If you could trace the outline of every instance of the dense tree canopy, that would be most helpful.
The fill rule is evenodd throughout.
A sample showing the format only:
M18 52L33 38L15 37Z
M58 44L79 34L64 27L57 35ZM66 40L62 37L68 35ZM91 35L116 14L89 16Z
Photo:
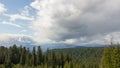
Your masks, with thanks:
M101 63L100 67L103 68L119 68L120 66L120 46L111 46L106 48L105 47L103 54Z
M120 46L119 46L114 45L103 48L71 48L61 49L57 49L49 50L49 48L46 52L42 52L41 48L40 46L36 47L33 47L33 48L30 52L29 48L23 47L22 46L18 47L15 45L12 46L8 48L3 46L0 46L0 68L119 68L120 66Z
M71 57L67 54L61 52L57 53L53 52L55 51L49 50L44 53L42 51L40 47L41 46L35 47L34 46L31 52L29 49L30 48L22 47L23 46L18 47L15 45L14 45L8 48L1 46L0 49L0 66L1 66L0 68L14 68L12 67L18 68L22 68L26 66L29 68L48 68L46 67L53 68L64 68L65 63L69 63L71 60L70 61Z

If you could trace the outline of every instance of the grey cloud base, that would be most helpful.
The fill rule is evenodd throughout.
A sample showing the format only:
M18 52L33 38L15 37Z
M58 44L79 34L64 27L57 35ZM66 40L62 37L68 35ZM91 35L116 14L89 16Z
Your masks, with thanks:
M98 40L105 36L110 35L114 33L114 35L116 35L118 31L119 34L120 28L120 10L119 3L120 5L120 0L75 0L68 0L70 1L64 0L36 0L32 3L31 4L31 8L32 6L35 10L36 8L37 14L36 18L33 22L32 20L31 28L35 31L34 35L36 38L35 40L40 43L77 43L82 43L84 40L84 43L91 42L91 40ZM96 43L100 42L101 41L96 41ZM98 36L99 34L99 38Z

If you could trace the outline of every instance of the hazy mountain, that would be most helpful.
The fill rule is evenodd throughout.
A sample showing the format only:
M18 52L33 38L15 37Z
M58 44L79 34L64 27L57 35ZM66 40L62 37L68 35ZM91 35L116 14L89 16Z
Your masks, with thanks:
M12 36L8 35L4 37L7 37L4 39L0 39L0 46L4 46L8 47L14 45L12 44L16 44L18 46L23 45L24 46L28 45L26 46L31 45L37 44L35 42L31 37L22 35L18 36Z

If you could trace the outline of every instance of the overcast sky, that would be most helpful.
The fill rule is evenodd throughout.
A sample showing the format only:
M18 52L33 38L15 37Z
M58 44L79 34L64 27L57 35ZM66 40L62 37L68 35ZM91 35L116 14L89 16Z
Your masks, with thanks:
M8 35L16 37L17 34L18 36L23 35L33 37L33 39L37 42L41 44L52 43L58 43L77 44L82 44L91 43L102 44L109 43L111 38L116 42L119 42L120 40L120 0L68 0L70 1L66 0L17 0L19 1L11 0L0 0L0 38L1 40L4 39L3 34L4 36Z

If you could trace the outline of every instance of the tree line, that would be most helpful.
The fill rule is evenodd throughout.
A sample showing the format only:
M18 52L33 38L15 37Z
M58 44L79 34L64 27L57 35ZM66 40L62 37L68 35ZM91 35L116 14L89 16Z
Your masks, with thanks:
M117 45L113 45L113 44L105 48L104 49L104 50L101 60L100 68L120 68L120 45L119 44Z
M71 58L72 56L72 58L75 62L80 64L80 67L78 68L120 68L120 44L112 44L112 43L109 45L104 46L106 47L99 47L89 48L91 47L83 48L85 47L81 48L72 48L58 49L54 49L54 51L63 51L65 53L72 55Z
M79 64L75 63L73 63L71 56L67 54L62 52L58 52L56 53L53 51L48 49L45 53L43 53L40 46L36 47L33 47L32 51L29 50L29 48L23 47L22 46L18 47L15 45L12 46L8 48L7 48L3 46L0 47L0 68L73 68L73 65L76 65L76 67L79 67Z
M22 46L18 47L15 45L12 46L7 48L8 47L0 46L0 68L119 68L120 66L120 47L119 45L115 45L111 44L112 45L102 48L71 48L63 49L49 50L49 48L46 52L42 52L41 48L40 46L36 47L32 47L34 48L31 50L28 48Z

